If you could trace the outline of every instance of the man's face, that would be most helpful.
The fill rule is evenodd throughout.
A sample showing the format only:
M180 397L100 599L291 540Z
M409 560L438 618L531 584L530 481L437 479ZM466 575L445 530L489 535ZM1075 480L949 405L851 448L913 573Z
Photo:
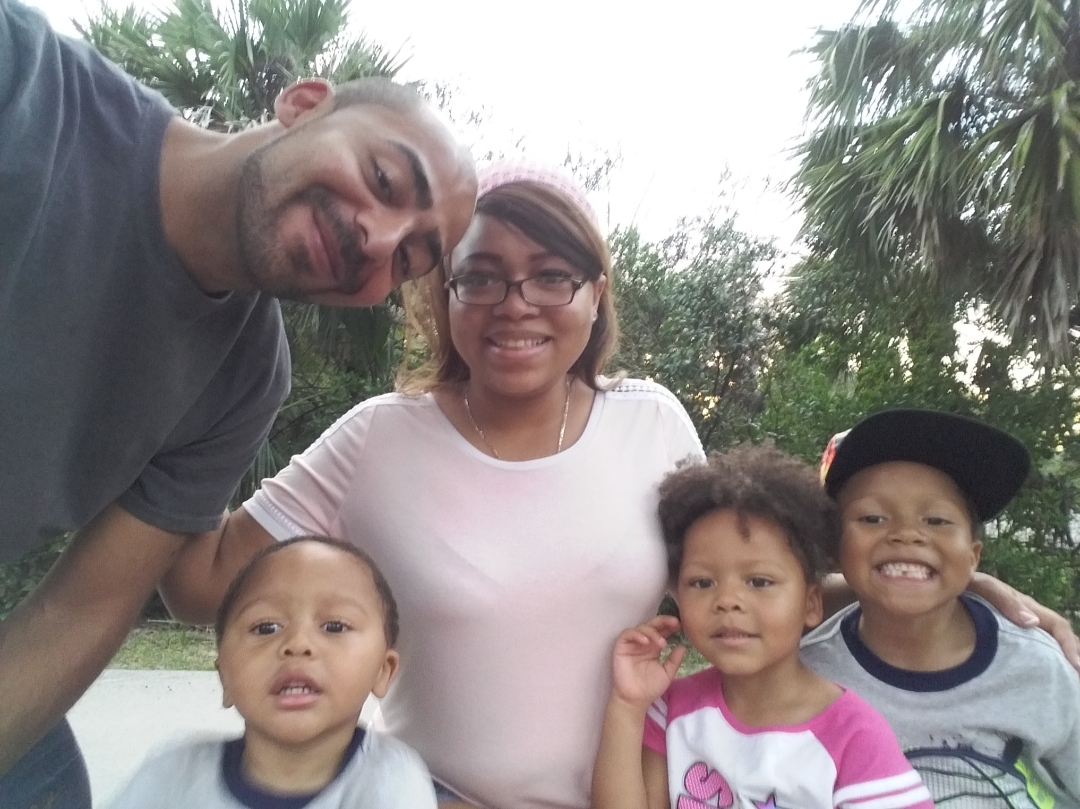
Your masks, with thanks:
M401 282L425 275L459 241L468 226L475 202L475 174L446 130L425 108L402 113L375 104L350 105L296 122L284 134L254 151L243 164L238 212L238 224L242 271L251 287L282 297L332 305L352 306L376 304Z

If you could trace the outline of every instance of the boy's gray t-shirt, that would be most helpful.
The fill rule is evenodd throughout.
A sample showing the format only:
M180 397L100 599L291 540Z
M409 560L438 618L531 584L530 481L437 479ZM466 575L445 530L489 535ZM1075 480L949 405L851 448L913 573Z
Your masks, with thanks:
M0 448L0 562L12 559L62 533L81 527L113 501L145 522L167 530L190 532L214 528L235 487L266 435L289 386L289 357L277 301L255 292L207 296L194 283L165 239L159 199L159 164L164 133L175 112L161 96L128 77L84 43L54 34L41 14L10 0L0 0Z
M1051 637L1040 630L1017 627L979 598L965 594L962 599L976 623L976 650L965 664L943 672L907 672L878 659L858 638L859 604L846 608L802 639L802 660L819 674L853 690L886 717L915 769L919 771L938 808L1007 809L1014 806L1046 809L1049 804L1040 800L1039 785L1052 791L1056 809L1080 808L1080 679ZM1004 801L999 791L1012 795L1012 803ZM997 775L993 785L983 773Z

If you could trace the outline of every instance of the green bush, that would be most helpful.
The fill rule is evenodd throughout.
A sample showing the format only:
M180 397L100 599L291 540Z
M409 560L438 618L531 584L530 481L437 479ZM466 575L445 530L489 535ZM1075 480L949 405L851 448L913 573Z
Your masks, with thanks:
M70 535L63 535L42 548L14 561L0 566L0 617L6 617L33 589L49 570L70 539Z

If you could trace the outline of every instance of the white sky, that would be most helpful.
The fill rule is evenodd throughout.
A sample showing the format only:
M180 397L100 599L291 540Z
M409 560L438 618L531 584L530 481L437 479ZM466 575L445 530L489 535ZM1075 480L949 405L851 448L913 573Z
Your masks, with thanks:
M622 0L389 0L380 4L353 2L353 22L374 41L411 58L399 78L446 82L455 88L455 108L484 110L483 146L512 154L520 137L522 152L535 159L560 163L566 152L622 155L622 164L611 176L610 189L592 195L599 214L612 225L636 223L649 239L665 237L679 217L701 214L717 199L725 167L732 173L728 202L738 211L742 228L789 248L799 225L785 197L774 188L789 176L793 165L785 154L801 133L810 60L792 53L810 44L814 28L839 26L851 18L859 0ZM74 33L68 18L85 18L84 0L26 0L44 9L59 30ZM134 0L139 6L154 7L154 0ZM87 0L85 6L96 9L98 0Z

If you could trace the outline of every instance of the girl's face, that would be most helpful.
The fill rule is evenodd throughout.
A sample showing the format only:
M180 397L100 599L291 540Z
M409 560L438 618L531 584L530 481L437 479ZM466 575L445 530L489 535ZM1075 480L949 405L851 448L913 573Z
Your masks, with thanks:
M687 532L676 594L682 625L690 642L713 666L729 677L756 675L797 662L800 637L804 628L815 626L822 618L822 605L819 587L807 583L801 563L792 551L783 530L773 522L750 514L741 517L729 509L707 513L692 524Z
M543 394L554 385L563 386L566 375L588 343L606 279L602 277L579 288L571 302L561 306L538 306L524 301L519 288L511 288L501 304L481 305L461 303L453 292L449 292L449 318L452 343L470 370L470 384L500 396L523 397ZM452 278L475 274L512 282L530 278L564 276L585 281L585 275L577 268L528 238L512 226L485 215L477 215L452 256Z

